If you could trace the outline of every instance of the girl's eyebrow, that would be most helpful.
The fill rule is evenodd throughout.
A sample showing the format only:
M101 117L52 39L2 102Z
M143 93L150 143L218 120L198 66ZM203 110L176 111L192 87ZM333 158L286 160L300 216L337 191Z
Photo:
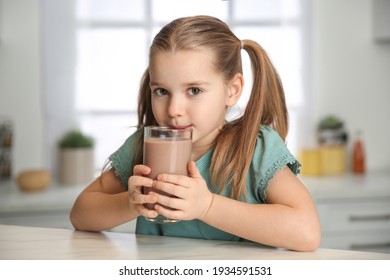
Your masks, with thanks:
M204 81L195 81L193 82L186 83L183 85L188 86L195 86L204 85L208 85L211 83Z
M206 85L210 85L210 82L202 81L194 81L192 82L184 83L183 86L188 87L193 86ZM150 81L150 86L161 86L164 84L157 81Z
M150 86L157 86L161 85L161 83L153 81L150 81Z

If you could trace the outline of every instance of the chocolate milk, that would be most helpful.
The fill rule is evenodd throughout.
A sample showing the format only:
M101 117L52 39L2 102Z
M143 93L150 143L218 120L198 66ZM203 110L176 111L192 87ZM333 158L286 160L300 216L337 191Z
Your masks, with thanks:
M144 139L144 164L151 168L151 173L147 176L152 179L156 179L157 175L164 173L167 173L183 175L188 175L187 166L188 163L191 159L192 145L192 140L187 138L181 139L153 138ZM164 194L166 193L150 188L143 188L146 193L150 190ZM154 204L146 204L146 207L150 209L154 209Z
M151 168L151 172L148 176L149 178L156 179L157 175L163 173L167 173L184 175L188 175L187 170L187 164L191 159L192 139L178 139L173 141L169 139L159 138L150 138L145 140L144 145L144 164Z

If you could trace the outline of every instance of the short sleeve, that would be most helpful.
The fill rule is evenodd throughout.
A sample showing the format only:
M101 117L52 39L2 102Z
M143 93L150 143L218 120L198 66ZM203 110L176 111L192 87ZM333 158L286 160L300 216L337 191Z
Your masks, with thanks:
M128 186L128 178L132 175L132 171L135 160L137 155L140 151L141 148L139 140L142 134L142 130L137 130L135 133L128 137L121 147L110 156L109 159L111 163L111 167L115 169L115 174L119 177L123 185L127 188Z
M287 166L296 176L300 171L300 164L291 153L288 149L285 143L277 132L268 126L262 126L259 131L256 145L252 161L249 172L249 183L252 187L252 194L256 201L266 203L266 193L269 182L277 172ZM253 189L254 185L255 189Z

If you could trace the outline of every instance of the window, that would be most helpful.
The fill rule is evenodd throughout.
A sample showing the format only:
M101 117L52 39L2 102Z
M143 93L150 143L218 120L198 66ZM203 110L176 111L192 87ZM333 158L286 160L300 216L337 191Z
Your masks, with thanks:
M117 149L134 130L137 123L137 102L139 82L147 64L148 49L153 37L163 25L178 17L200 14L205 14L215 16L227 22L240 39L248 38L257 41L265 48L278 71L284 85L290 116L290 131L288 144L293 153L296 148L294 130L296 120L295 115L304 105L304 97L302 73L303 58L302 54L301 25L302 13L301 0L185 0L77 0L74 7L55 7L49 0L45 0L44 4L48 13L54 8L58 14L68 12L69 20L74 28L68 28L68 38L71 42L68 49L69 59L63 57L63 62L68 65L68 81L73 84L69 93L72 102L65 102L69 107L67 112L75 116L72 122L78 124L83 131L94 136L96 140L96 167L101 168L108 156ZM246 78L246 87L244 95L237 108L243 108L247 99L251 81L249 61L244 51L244 74ZM53 105L49 102L64 103L50 97L55 87L49 84L46 88L48 92L47 105L53 116L60 105ZM50 121L49 129L54 136L52 128L60 117ZM48 38L47 48L56 43L50 43L53 38ZM48 25L52 19L46 15ZM51 31L52 36L60 36ZM71 117L64 122L70 123ZM53 79L59 79L53 74Z

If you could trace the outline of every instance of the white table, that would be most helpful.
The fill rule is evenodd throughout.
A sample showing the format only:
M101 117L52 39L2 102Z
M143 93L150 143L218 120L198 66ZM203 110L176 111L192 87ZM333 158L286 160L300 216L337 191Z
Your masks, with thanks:
M390 253L390 171L372 171L362 176L357 176L350 174L339 176L300 177L304 182L315 200L320 215L322 227L322 236L321 247L326 248ZM64 228L72 229L69 219L69 212L77 196L85 187L84 185L66 186L53 182L48 189L41 192L21 192L17 187L14 180L10 181L0 181L0 224L19 225L41 227ZM120 232L135 232L135 222L130 222L110 230Z
M253 260L334 260L365 260L369 259L380 260L390 260L390 254L371 253L365 252L329 249L319 249L314 252L297 252L263 246L258 244L243 242L220 241L167 237L138 235L131 233L103 232L99 233L76 231L68 229L43 228L5 225L0 225L0 259L7 260L25 260L36 259L41 260L88 259L92 260L107 259L116 260L120 259L147 260L159 259L164 260L217 260L242 259Z

